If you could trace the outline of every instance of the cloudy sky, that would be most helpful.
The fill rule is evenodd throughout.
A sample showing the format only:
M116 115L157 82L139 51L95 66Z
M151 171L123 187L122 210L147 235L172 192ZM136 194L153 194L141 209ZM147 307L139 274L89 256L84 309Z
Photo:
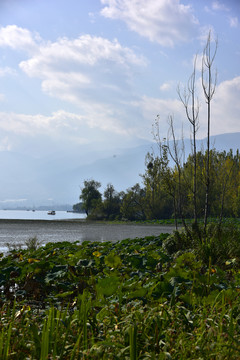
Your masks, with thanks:
M236 0L89 0L0 0L0 151L30 152L37 156L53 149L58 151L75 147L105 149L137 145L152 139L152 125L157 115L160 115L160 129L162 137L166 136L168 126L167 121L169 114L174 115L176 130L185 127L185 138L189 133L189 127L184 115L184 111L176 90L178 85L184 86L192 72L195 55L201 56L210 28L213 39L218 37L218 48L214 66L217 71L217 87L213 102L211 131L212 135L240 131L240 2ZM197 72L200 107L200 125L198 137L203 139L206 135L206 105L203 98L200 83L200 72ZM201 61L197 60L197 70Z

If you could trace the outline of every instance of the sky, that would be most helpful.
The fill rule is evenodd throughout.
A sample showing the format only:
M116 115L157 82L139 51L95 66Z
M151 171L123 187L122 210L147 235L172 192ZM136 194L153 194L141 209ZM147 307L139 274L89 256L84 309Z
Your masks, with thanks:
M168 117L173 115L176 132L184 130L184 137L189 138L189 124L186 118L184 108L178 96L177 88L183 89L192 73L195 56L197 55L197 88L200 107L198 138L205 138L207 129L206 106L201 85L201 56L210 30L213 41L211 45L214 50L216 38L219 44L213 66L213 74L217 73L216 89L212 102L211 135L236 132L240 130L240 0L234 0L84 0L0 0L0 151L11 151L21 153L29 153L33 156L43 156L52 151L61 152L87 149L112 152L116 148L132 147L153 140L152 127L155 119L159 115L160 137L166 137L168 130Z

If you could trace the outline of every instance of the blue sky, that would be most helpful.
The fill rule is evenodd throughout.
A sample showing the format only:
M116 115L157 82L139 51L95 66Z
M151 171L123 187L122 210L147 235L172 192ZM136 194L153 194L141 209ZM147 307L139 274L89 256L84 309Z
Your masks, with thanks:
M211 135L240 131L240 2L236 0L203 1L193 0L46 0L0 0L0 151L12 151L40 156L52 151L67 151L87 148L110 151L115 148L134 146L152 139L152 125L157 115L160 115L160 135L165 138L168 128L167 119L170 114L174 116L176 131L184 128L184 137L189 138L189 126L176 90L178 85L185 84L192 72L194 56L198 54L197 70L200 70L200 59L210 28L213 38L218 38L218 50L214 65L218 75L216 91L212 104ZM197 75L197 84L200 109L198 138L204 138L206 134L206 105L203 97L199 71Z

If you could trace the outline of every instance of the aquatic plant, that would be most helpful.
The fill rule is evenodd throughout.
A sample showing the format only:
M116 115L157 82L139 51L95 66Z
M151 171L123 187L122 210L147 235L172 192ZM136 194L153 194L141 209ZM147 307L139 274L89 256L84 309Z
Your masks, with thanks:
M176 252L167 251L168 234L162 234L157 237L150 237L124 240L116 243L108 242L84 242L83 244L66 242L50 243L36 249L12 250L9 255L2 257L0 263L0 280L1 292L0 309L1 313L0 326L0 359L6 359L168 359L238 359L240 348L240 305L239 296L240 282L238 257L221 257L221 261L212 261L210 256L207 263L202 255L198 241L191 243L191 249L186 246ZM231 231L237 245L237 229ZM233 255L230 251L226 255Z

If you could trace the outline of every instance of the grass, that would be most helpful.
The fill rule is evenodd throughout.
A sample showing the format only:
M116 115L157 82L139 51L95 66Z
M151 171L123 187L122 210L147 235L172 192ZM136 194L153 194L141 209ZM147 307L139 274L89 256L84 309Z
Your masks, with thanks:
M86 242L82 244L65 242L49 243L42 247L13 250L0 261L1 310L0 329L0 359L53 359L57 360L62 359L131 359L218 359L239 359L240 347L240 233L237 226L226 225L220 233L216 233L214 225L208 227L208 241L204 244L197 240L188 239L185 233L177 232L172 235L161 234L157 237L148 237L140 239L127 239L117 243L107 242ZM212 256L216 250L218 256Z

